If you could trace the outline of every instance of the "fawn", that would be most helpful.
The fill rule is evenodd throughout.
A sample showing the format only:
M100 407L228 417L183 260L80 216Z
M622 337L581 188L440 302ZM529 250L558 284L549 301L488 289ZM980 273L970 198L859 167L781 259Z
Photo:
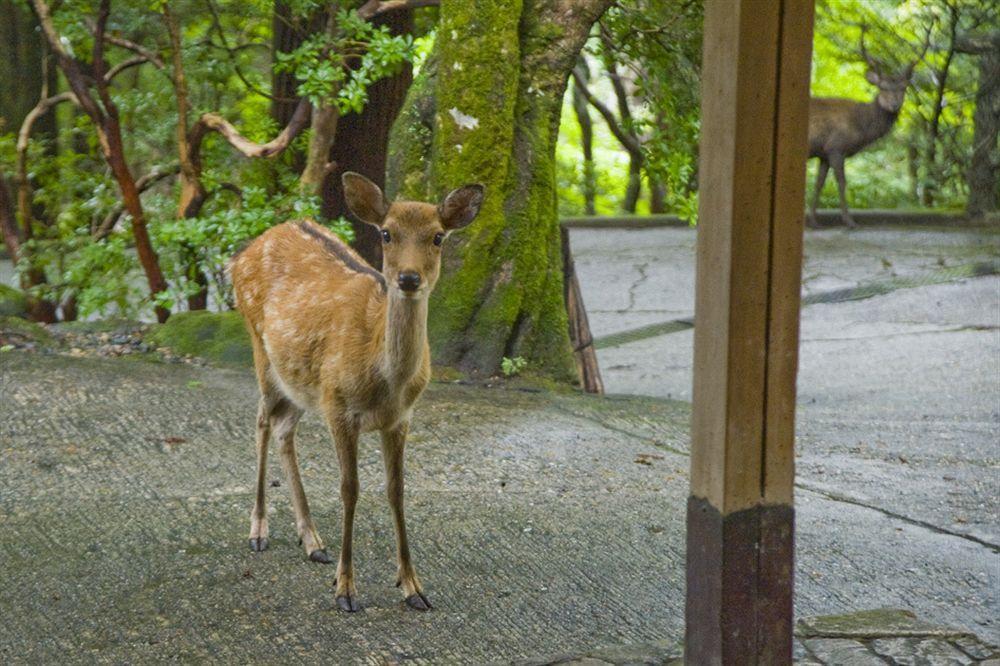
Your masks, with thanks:
M342 178L346 202L357 218L380 229L383 241L383 271L377 272L332 233L310 221L284 223L265 232L232 260L230 267L236 303L252 339L255 368L261 394L256 425L257 485L249 538L251 550L262 551L268 547L266 468L268 444L272 432L278 443L281 463L289 485L299 538L310 561L332 563L312 520L299 471L294 441L295 428L305 409L317 410L326 421L335 442L341 476L340 492L343 505L342 543L336 581L336 602L343 611L359 611L352 561L352 530L358 493L357 458L359 432L380 430L389 501L396 531L398 580L408 606L421 611L431 608L410 559L403 509L403 453L414 403L430 379L430 357L427 335L428 297L439 277L442 241L452 231L467 226L476 218L484 197L483 185L467 185L450 192L439 205L404 201L388 204L378 186L359 174L348 172Z

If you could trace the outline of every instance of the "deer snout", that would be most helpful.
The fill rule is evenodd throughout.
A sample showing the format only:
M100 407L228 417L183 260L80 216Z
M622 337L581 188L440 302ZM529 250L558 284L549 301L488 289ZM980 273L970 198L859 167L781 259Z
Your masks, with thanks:
M410 271L398 273L397 281L399 288L405 292L411 292L415 291L420 287L421 281L421 277L418 273Z

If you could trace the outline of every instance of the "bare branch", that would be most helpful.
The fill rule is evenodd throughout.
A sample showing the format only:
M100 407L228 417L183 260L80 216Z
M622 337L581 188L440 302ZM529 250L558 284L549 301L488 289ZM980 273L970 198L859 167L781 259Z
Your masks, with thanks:
M89 92L86 80L80 69L79 64L66 50L62 44L61 37L54 27L49 7L44 0L32 0L32 4L48 45L59 61L71 90L77 95L78 103L93 120L98 130L99 138L103 144L107 143L102 127L104 112L97 104Z
M311 105L306 98L301 98L289 123L278 136L269 142L262 144L254 142L242 136L236 128L217 113L204 113L190 130L189 137L192 154L196 154L199 150L201 141L208 132L215 131L221 134L234 148L247 157L272 157L287 148L291 141L308 123L311 113Z
M933 30L936 24L936 21L932 21L927 28L920 53L915 60L909 64L905 71L905 75L908 80L911 77L914 69L917 64L922 61L931 44L931 38ZM952 48L954 48L954 34L955 30L953 25L952 36Z
M160 170L155 169L136 180L136 187L139 193L143 193L159 182L178 173L180 165L174 164ZM119 204L108 213L101 224L96 228L92 230L92 238L99 241L109 235L118 221L125 212L124 204Z
M145 57L139 56L135 56L113 66L104 76L105 82L110 82L120 73L132 67L150 62Z
M369 20L379 15L393 11L412 9L431 6L440 6L440 0L367 0L357 11L358 15L365 20Z
M165 64L161 57L151 50L135 42L119 36L105 32L103 35L103 41L120 47L133 52L152 64L158 69L165 69ZM91 32L96 34L96 25L92 22L88 21Z
M611 132L631 155L641 156L642 148L637 138L624 131L609 108L594 96L588 88L584 77L578 68L574 68L573 73L574 80L581 93L605 120Z
M256 86L246 77L236 61L235 54L236 49L231 47L228 42L225 31L221 23L221 18L217 8L212 0L206 0L207 6L212 17L212 24L220 39L221 43L221 48L226 52L231 65L235 74L240 80L249 90L270 100L276 100L277 98ZM294 99L282 98L276 101L289 102L294 101ZM211 44L211 38L209 37L209 41Z

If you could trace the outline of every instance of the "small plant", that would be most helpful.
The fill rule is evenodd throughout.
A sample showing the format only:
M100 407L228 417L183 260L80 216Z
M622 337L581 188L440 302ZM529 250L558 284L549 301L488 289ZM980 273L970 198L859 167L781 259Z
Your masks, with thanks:
M510 377L518 375L527 365L527 360L519 356L513 358L503 357L501 364L501 369L505 377Z

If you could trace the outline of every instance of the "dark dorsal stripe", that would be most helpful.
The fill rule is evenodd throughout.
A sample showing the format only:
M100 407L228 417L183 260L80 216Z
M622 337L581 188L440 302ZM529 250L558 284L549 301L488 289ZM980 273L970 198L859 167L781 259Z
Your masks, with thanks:
M344 265L349 269L355 272L368 275L376 279L384 293L387 289L384 276L366 263L361 261L339 242L317 228L308 222L299 222L298 225L301 230L319 240L327 251L333 255Z

